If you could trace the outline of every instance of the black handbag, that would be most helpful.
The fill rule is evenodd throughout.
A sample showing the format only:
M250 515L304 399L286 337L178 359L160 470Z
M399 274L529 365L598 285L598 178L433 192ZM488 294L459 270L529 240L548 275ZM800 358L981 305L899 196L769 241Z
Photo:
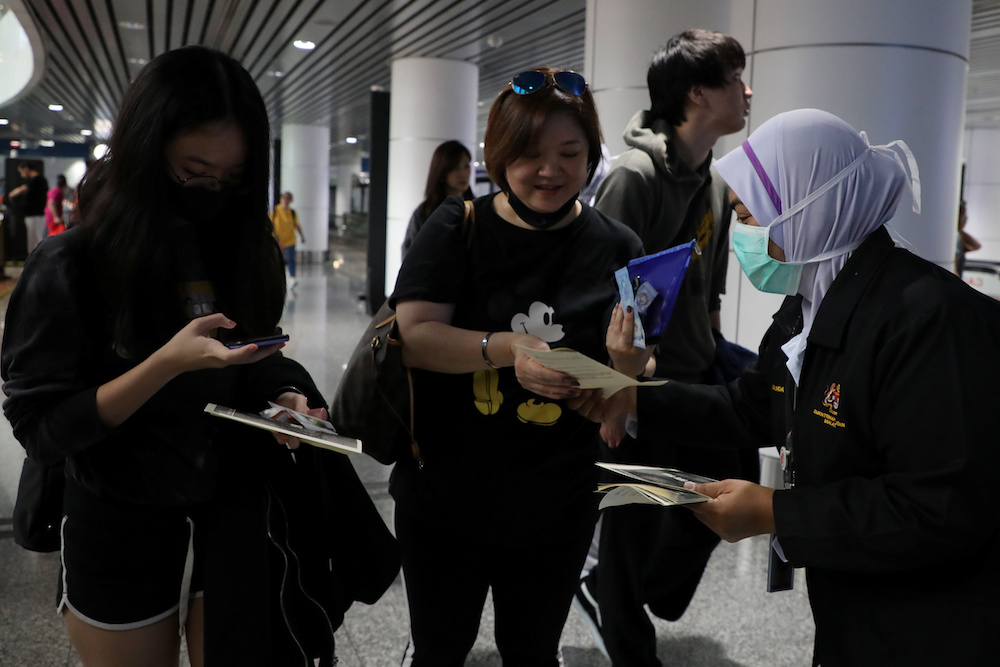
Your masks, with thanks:
M26 457L23 464L13 512L12 523L15 543L28 550L39 552L52 552L60 550L65 482L64 465L62 461L52 464L42 464Z
M412 372L402 362L402 342L398 329L395 312L387 301L379 308L352 354L329 409L331 423L343 435L360 439L362 443L362 451L383 464L391 464L408 455L413 457L421 468L424 464L414 430L414 403ZM473 203L465 200L465 212L463 220L463 233L469 246L472 240L475 219Z
M383 464L393 464L409 450L415 459L421 461L419 447L413 433L413 400L411 371L402 364L402 342L399 336L395 313L387 301L377 312L355 348L330 406L330 420L339 433L362 440L362 451Z

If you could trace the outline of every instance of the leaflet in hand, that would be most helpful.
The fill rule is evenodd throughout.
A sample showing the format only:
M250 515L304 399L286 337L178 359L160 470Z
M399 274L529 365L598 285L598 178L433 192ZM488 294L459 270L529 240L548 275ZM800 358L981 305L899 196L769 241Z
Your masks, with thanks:
M359 439L340 436L330 422L271 403L271 407L259 414L238 411L234 409L210 403L205 406L205 412L217 417L229 419L257 428L298 438L298 440L315 446L343 453L362 453L362 443Z
M603 398L608 398L623 388L630 386L658 386L666 383L666 380L642 382L623 374L606 365L570 348L558 348L547 350L538 350L518 345L517 347L523 350L531 357L547 368L563 372L577 380L581 389L603 389Z
M599 505L599 509L628 504L653 504L665 506L699 503L709 500L709 496L684 488L685 482L704 483L717 481L711 478L684 472L676 469L647 466L597 462L597 466L636 480L611 483L598 484L598 492L605 494Z
M615 276L618 286L621 305L624 311L631 306L634 312L638 312L635 308L635 302L633 288L627 265L615 271ZM645 333L641 317L637 317L634 321L633 338L633 346L642 349L646 349Z
M631 260L626 266L616 271L615 275L623 308L632 305L636 314L633 346L645 349L647 343L656 343L667 326L693 252L697 250L697 242L693 240L654 254Z

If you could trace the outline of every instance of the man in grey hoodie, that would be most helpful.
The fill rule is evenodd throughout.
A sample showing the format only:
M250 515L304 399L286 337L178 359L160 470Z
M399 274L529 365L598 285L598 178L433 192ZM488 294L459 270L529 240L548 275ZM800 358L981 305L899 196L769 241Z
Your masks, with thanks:
M729 36L703 30L688 30L675 35L653 56L647 74L652 109L636 113L623 133L628 149L618 157L596 195L595 208L633 228L641 238L648 254L697 239L700 252L692 258L670 321L658 345L647 374L688 382L710 383L724 380L716 372L716 338L720 325L720 295L725 290L731 211L727 186L711 166L713 146L720 137L744 129L752 92L742 79L746 55L738 42ZM688 513L649 506L629 505L605 511L601 521L598 563L582 581L579 600L602 636L612 664L631 667L657 667L655 630L642 605L661 618L676 620L686 609L718 538ZM756 458L734 452L704 451L674 445L666 432L654 441L634 440L604 428L601 433L610 448L605 458L625 462L673 467L713 477L758 477Z

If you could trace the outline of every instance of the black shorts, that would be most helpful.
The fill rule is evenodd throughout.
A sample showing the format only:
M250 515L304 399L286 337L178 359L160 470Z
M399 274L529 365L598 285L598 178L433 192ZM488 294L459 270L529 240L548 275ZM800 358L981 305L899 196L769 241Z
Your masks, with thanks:
M62 528L62 567L58 605L60 612L65 607L86 623L109 630L128 630L150 625L170 616L203 590L203 507L153 507L128 504L94 495L72 479L68 479Z

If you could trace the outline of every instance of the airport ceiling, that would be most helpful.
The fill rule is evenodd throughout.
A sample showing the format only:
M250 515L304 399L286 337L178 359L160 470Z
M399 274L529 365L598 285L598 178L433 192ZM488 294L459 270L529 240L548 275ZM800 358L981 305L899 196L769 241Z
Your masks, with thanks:
M107 129L128 82L154 54L186 44L199 43L220 49L237 57L256 79L266 101L275 131L283 123L330 124L333 159L347 137L367 138L372 86L389 87L391 61L407 57L444 57L476 63L480 69L480 136L490 102L514 72L545 63L583 71L586 0L5 0L0 0L0 12L13 8L24 28L44 45L43 68L38 84L0 110L10 124L0 127L0 139L82 141L81 129L94 130L96 138ZM967 103L967 126L1000 127L1000 0L974 0ZM294 47L296 39L315 43L311 52ZM64 106L60 113L48 109L53 102Z

